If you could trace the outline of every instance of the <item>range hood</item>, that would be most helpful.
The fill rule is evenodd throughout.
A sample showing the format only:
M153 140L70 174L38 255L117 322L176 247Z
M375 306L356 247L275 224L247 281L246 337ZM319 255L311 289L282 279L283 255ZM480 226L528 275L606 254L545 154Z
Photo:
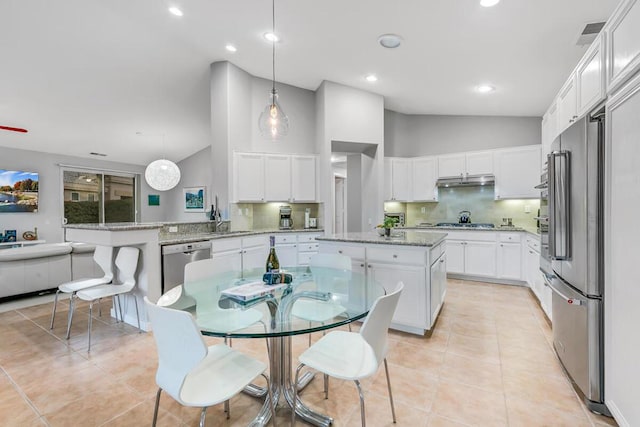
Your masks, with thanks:
M455 177L456 178L442 178L438 179L436 183L437 187L449 187L472 186L485 186L494 185L495 181L495 175L483 175L481 176Z

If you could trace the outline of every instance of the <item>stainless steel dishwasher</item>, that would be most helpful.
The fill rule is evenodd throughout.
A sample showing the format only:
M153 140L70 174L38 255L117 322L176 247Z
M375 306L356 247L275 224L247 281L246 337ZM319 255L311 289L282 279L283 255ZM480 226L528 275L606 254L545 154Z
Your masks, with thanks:
M207 259L211 257L211 241L202 241L198 242L169 245L162 246L162 292L163 294L174 287L183 283L184 273L184 268L186 264L198 260Z

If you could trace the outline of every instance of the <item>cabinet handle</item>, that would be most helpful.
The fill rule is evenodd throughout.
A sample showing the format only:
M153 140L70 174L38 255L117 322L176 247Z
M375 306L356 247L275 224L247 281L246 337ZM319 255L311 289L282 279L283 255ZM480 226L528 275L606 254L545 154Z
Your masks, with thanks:
M533 251L529 250L529 253L532 254L533 254Z
M361 262L360 267L364 267L365 265L366 264L362 263Z
M372 268L370 264L369 263L368 268Z
M397 258L397 255L395 254L394 253L393 258Z
M341 254L344 252L342 250L338 250L338 253Z
M440 263L444 263L445 261L446 260L442 259L441 258Z
M577 119L578 117L579 116L575 115L574 114L573 119Z
M505 245L501 244L499 245L502 247Z

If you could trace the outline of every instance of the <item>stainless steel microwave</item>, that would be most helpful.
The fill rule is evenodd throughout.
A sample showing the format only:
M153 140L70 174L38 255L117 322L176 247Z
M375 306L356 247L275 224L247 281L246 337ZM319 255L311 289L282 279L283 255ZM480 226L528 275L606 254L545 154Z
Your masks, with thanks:
M396 223L395 223L394 227L404 227L405 225L405 213L403 212L385 212L384 217L385 215L385 219L388 218L393 218L397 219Z

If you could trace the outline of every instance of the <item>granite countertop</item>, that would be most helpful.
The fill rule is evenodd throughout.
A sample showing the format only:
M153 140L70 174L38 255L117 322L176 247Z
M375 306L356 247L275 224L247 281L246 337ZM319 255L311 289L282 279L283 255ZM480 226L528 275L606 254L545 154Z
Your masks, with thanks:
M264 230L242 231L217 232L205 233L172 233L168 236L162 237L159 242L160 245L190 243L198 241L209 240L257 235L266 234L289 233L300 233L311 232L324 233L324 229L304 229L278 230Z
M471 227L441 226L420 226L412 227L403 227L402 230L436 230L459 231L467 231L490 232L527 232L539 236L540 234L535 227L506 226L500 226L492 228L475 227Z
M125 222L123 223L95 223L71 224L63 225L63 228L76 229L114 231L121 231L140 230L161 228L164 224L160 222L143 223Z
M435 246L446 238L447 234L429 231L413 230L392 230L392 235L389 237L381 236L376 232L348 233L336 234L329 236L322 236L317 238L318 241L327 241L357 243L416 246L423 246L428 247Z

